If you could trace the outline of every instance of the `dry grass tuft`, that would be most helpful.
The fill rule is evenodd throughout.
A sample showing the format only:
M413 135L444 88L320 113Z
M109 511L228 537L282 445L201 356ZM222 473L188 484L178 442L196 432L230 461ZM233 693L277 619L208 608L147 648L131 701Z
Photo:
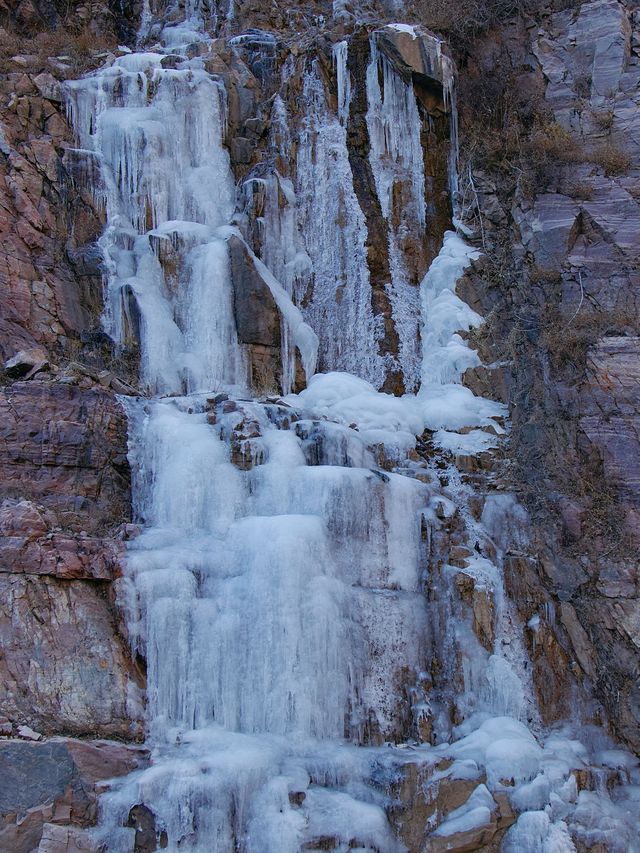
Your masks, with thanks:
M628 172L631 164L630 156L622 146L618 145L612 141L608 141L595 151L590 158L593 162L603 168L607 176L616 176L624 174Z

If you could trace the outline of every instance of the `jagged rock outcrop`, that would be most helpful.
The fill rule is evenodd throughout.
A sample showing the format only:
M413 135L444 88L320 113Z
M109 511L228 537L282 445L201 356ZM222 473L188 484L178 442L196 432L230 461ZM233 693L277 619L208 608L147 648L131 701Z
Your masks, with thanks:
M19 351L39 346L59 352L93 326L101 309L101 288L98 256L93 245L102 228L101 217L88 189L78 187L78 176L64 151L73 138L65 119L60 84L35 56L26 56L24 61L11 63L9 72L2 75L0 90L3 106L0 128L0 173L3 189L0 211L0 284L3 294L0 310L0 359L3 363Z
M111 393L100 388L85 391L68 384L35 380L4 386L0 400L0 476L2 500L0 507L0 581L3 604L0 713L15 725L26 723L45 733L69 732L73 734L135 737L140 710L134 697L140 678L133 670L123 639L119 639L109 591L111 583L119 576L123 542L112 539L115 529L129 518L129 481L124 414Z

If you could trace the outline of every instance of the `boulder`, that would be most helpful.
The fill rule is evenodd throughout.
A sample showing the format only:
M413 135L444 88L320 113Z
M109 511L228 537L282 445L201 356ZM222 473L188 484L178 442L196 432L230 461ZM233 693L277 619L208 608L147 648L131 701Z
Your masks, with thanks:
M407 81L413 80L437 92L442 100L441 108L445 109L444 99L442 99L443 84L452 80L453 65L442 49L442 41L432 34L417 27L403 25L392 24L377 31L377 45L392 63L400 75Z
M472 792L468 798L462 805L447 812L437 828L428 836L423 853L444 853L449 850L458 853L467 853L481 849L492 841L498 830L498 820L499 812L498 805L484 784L480 784ZM502 801L505 808L505 815L500 814L501 826L506 827L515 818L506 798Z
M4 363L4 370L9 377L16 378L29 378L41 370L48 368L49 364L47 354L42 348L35 347L30 349L20 351L10 358Z

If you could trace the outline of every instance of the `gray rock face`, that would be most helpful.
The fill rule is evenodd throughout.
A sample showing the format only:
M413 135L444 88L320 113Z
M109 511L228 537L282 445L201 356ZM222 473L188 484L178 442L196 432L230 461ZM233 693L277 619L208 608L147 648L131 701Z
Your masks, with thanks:
M280 348L280 317L275 301L267 285L256 268L244 244L239 238L232 236L228 241L234 293L234 313L239 340L243 343L254 344L276 348Z
M523 490L537 507L531 528L539 553L530 561L514 554L507 582L526 620L548 599L557 606L532 654L538 692L547 718L553 721L570 707L562 697L573 672L588 694L594 688L618 734L640 749L640 693L635 679L640 645L640 580L637 557L640 547L640 429L639 362L640 275L636 266L640 248L640 206L637 189L640 178L640 43L638 11L617 0L592 0L540 18L525 31L505 27L487 37L484 62L501 42L514 68L530 67L528 89L541 94L532 106L544 128L566 134L552 166L526 192L508 189L496 170L492 175L503 208L511 210L511 222L505 227L495 220L495 199L480 197L487 233L498 224L514 258L514 268L525 283L522 292L513 286L516 321L510 326L518 340L509 353L514 359L507 384L514 422L515 457ZM475 285L485 310L508 313L506 302L496 307L495 291Z
M0 791L0 849L14 853L30 853L35 850L48 853L94 851L88 836L80 829L95 822L100 782L126 774L145 765L148 757L146 749L108 741L83 741L57 737L40 743L9 740L0 741L0 771L3 781Z
M621 496L630 506L630 510L640 511L640 379L640 337L606 337L588 350L587 378L579 393L578 402L581 427L589 439L596 447L603 461L605 478L617 487Z

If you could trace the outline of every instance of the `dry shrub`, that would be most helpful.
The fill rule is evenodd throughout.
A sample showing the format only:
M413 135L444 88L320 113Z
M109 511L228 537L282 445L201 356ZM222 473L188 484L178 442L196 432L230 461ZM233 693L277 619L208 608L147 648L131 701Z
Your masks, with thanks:
M418 21L429 28L445 34L454 48L461 53L466 52L472 40L498 23L520 15L529 16L546 9L549 4L548 0L455 0L418 0L409 7ZM558 10L579 6L582 0L552 0L552 5Z
M591 75L586 73L575 75L574 82L574 88L577 95L581 98L588 99L591 93L592 79Z
M592 199L594 195L594 190L593 185L586 181L574 180L562 185L561 191L566 195L574 199L587 201Z
M625 174L629 170L631 163L630 157L626 150L612 141L608 141L598 148L592 155L590 159L595 163L603 168L607 176L615 176Z
M24 40L11 31L4 28L0 28L0 73L8 73L12 71L18 70L16 64L11 61L11 57L21 53L25 45Z
M530 270L529 279L534 284L556 284L560 283L562 279L560 270L553 268L548 268L536 266Z
M32 36L23 36L11 30L0 29L0 73L7 73L25 70L31 73L48 70L60 77L60 70L56 67L58 58L69 70L63 75L70 78L79 76L95 66L98 58L106 52L116 47L116 39L110 34L95 34L89 24L78 29L64 29L44 30ZM26 57L28 64L16 63L12 58L17 55Z
M460 0L455 4L447 0L422 0L417 6L418 10L429 20L433 22L433 28L449 31L461 26L473 27L477 30L484 28L490 22L502 16L510 16L517 12L520 4L515 0Z
M611 108L606 110L592 110L592 117L596 126L602 130L609 130L612 128L614 120L614 112Z
M583 152L575 137L556 122L549 122L535 127L529 140L528 153L538 160L542 161L553 160L557 162L568 163L580 162L584 159Z
M561 316L556 304L546 306L542 321L541 341L557 368L571 367L582 369L586 366L587 351L596 341L605 336L624 334L629 331L629 316L622 310L594 310L586 306L569 321Z
M577 139L556 122L541 116L534 123L528 139L523 144L520 152L522 168L521 188L525 195L534 196L546 188L557 178L563 165L585 162L586 156Z
M517 0L459 0L455 4L448 0L418 0L412 7L416 18L428 28L445 34L456 50L464 52L472 39L498 21L512 17L521 11L523 4Z

